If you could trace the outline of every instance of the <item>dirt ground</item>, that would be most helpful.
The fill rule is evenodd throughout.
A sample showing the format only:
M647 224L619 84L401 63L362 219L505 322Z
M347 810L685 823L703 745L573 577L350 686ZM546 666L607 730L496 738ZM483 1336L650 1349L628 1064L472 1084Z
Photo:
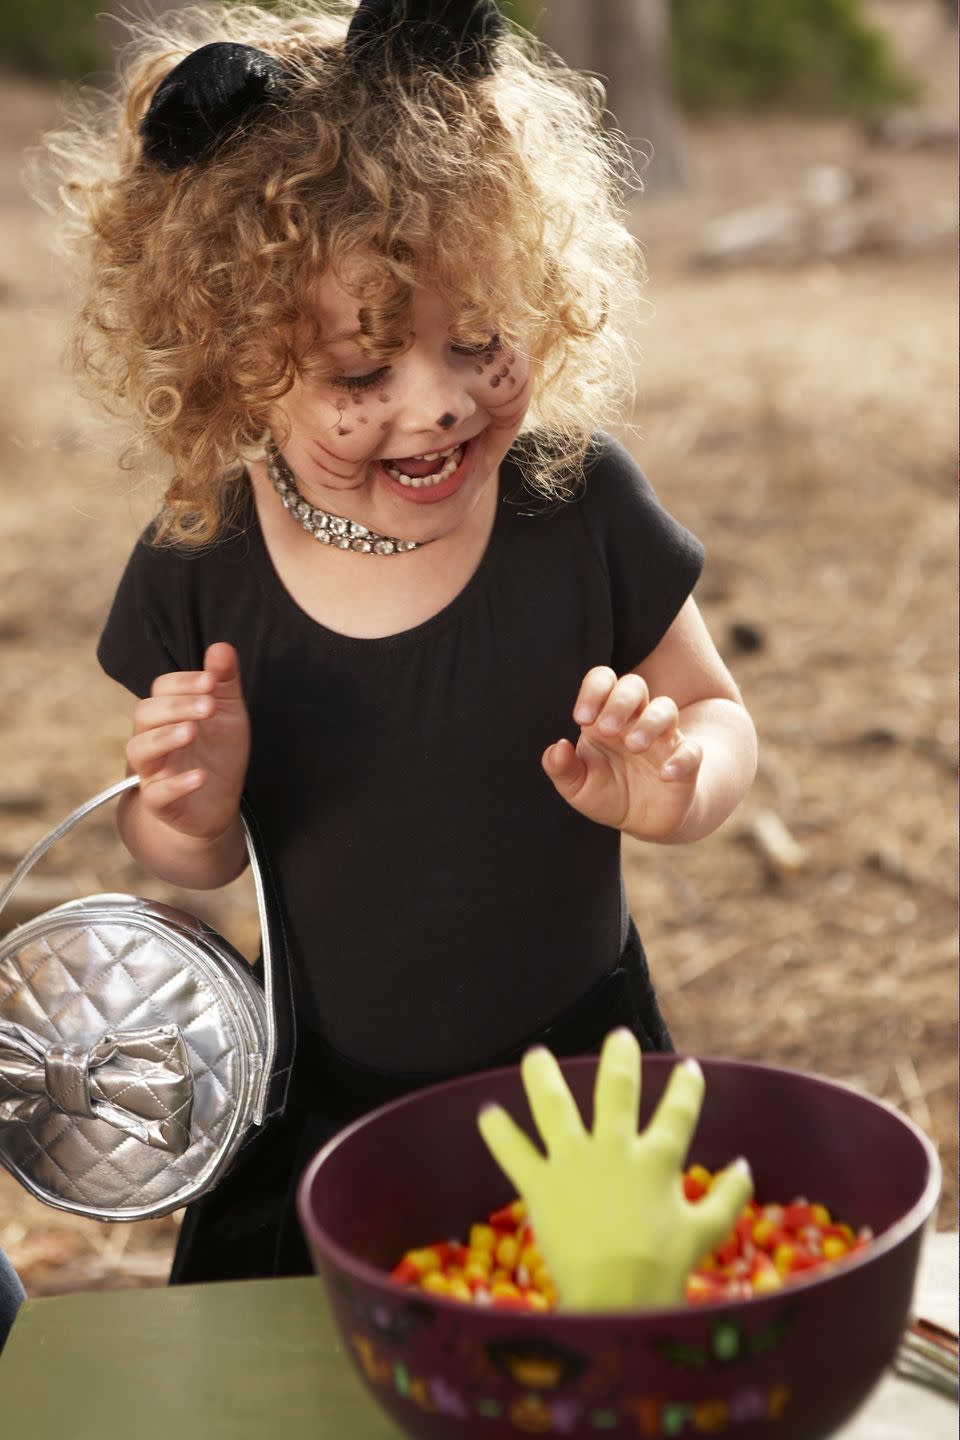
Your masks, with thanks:
M846 165L889 214L918 223L957 204L954 147L903 150L871 144L851 122L722 118L687 127L693 187L679 196L638 198L632 207L651 270L635 411L621 432L670 509L706 541L709 561L697 596L719 646L739 681L761 734L761 774L742 808L717 835L687 850L626 844L627 888L679 1048L779 1062L849 1081L903 1109L936 1140L945 1168L939 1226L957 1226L956 753L956 238L826 259L712 270L691 264L703 224L733 208L795 198L811 165ZM65 812L121 775L130 704L96 666L93 644L129 547L151 511L155 491L118 473L113 443L77 396L59 360L69 296L45 244L45 222L21 190L22 151L56 118L56 92L10 79L0 90L0 735L0 876ZM163 1283L177 1220L105 1227L43 1208L0 1174L0 1238L34 1294ZM86 890L123 889L167 896L131 866L103 813L45 861L34 890L38 908ZM928 83L927 103L956 115L953 40L938 6L920 0L878 0L875 9ZM179 896L248 947L254 942L251 894L244 879L220 895Z

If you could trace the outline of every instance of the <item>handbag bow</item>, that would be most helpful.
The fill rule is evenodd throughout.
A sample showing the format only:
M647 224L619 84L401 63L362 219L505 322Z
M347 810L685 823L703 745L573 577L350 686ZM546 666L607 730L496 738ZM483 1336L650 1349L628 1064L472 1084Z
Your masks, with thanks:
M181 1156L190 1145L190 1120L193 1101L193 1078L180 1028L174 1025L106 1032L90 1046L55 1042L51 1044L17 1023L0 1021L0 1126L13 1121L30 1125L56 1110L72 1116L102 1120L148 1146Z

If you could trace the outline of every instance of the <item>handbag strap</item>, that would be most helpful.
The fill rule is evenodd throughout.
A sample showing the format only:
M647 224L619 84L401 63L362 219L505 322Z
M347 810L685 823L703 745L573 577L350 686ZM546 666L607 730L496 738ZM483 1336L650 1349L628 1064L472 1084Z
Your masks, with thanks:
M291 985L280 900L266 861L262 839L252 812L244 799L241 804L240 817L254 884L260 927L266 1009L266 1052L264 1056L264 1080L254 1120L258 1125L284 1108L295 1046L295 1035ZM37 842L21 861L0 891L0 912L28 873L45 853L87 816L105 804L139 785L139 777L135 774L109 787L82 804Z

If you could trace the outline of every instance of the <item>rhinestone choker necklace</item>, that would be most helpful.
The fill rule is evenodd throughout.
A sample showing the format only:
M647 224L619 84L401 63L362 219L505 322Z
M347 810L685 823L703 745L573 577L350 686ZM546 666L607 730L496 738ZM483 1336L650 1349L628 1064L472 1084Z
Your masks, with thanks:
M413 551L430 542L416 542L379 534L358 523L315 507L301 495L292 471L271 440L265 447L268 474L284 505L307 532L312 534L318 542L345 550L382 555L388 555Z

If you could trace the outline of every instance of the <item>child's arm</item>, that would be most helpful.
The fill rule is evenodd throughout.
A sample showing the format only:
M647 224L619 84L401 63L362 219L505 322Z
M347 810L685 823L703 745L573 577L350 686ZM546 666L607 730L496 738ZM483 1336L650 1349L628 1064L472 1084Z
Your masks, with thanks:
M686 843L710 834L732 813L753 781L757 762L756 733L736 685L719 655L693 600L688 600L660 644L636 670L618 678L610 667L594 667L584 678L572 714L582 730L576 748L564 739L549 747L542 758L543 767L564 799L587 818L615 827L636 838L661 843Z
M155 679L149 698L138 701L134 713L134 732L127 749L128 772L140 775L141 785L121 798L118 823L121 836L134 858L150 872L171 883L203 890L224 885L241 873L248 858L238 809L249 756L249 722L241 688L237 653L231 645L219 643L207 648L202 672L174 672Z

